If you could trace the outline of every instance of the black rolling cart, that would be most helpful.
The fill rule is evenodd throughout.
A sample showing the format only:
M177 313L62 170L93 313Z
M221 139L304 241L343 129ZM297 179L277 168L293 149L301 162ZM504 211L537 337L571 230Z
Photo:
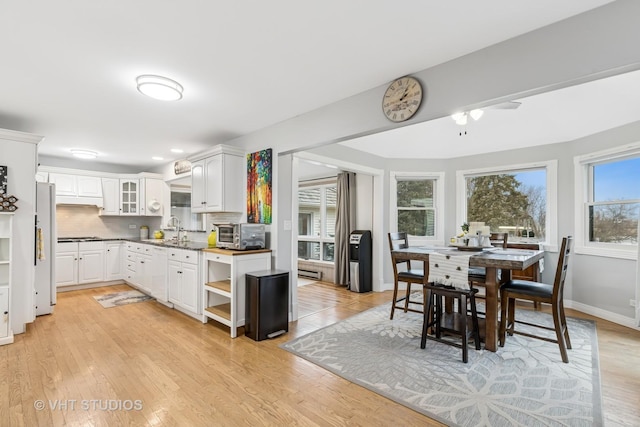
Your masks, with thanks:
M257 341L275 337L288 332L289 284L289 272L281 270L264 270L246 274L245 325L245 335Z

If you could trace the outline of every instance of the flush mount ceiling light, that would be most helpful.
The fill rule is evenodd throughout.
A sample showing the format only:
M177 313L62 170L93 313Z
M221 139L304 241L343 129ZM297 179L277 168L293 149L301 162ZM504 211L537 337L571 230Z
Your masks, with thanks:
M97 153L93 151L77 149L71 149L70 151L75 157L83 159L94 159L97 157Z
M170 151L174 153L183 153L184 151L185 150L174 148L173 147Z
M182 99L183 87L178 82L161 76L153 75L141 75L136 78L138 92L158 100L173 101Z
M152 156L152 160L160 161L165 159L164 158L159 156Z
M479 120L482 116L484 112L482 109L475 109L468 112L464 112L456 113L451 116L454 121L459 125L463 126L467 124L469 115L473 120Z

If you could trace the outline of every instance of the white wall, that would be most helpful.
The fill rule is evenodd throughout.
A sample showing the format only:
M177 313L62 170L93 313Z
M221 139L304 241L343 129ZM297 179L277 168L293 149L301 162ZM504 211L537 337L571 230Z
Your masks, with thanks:
M11 271L12 276L10 310L10 317L11 327L16 334L25 332L26 324L31 322L35 319L34 298L34 268L35 214L35 175L37 163L37 145L43 137L28 134L0 129L0 163L8 167L8 194L16 196L18 200L13 222L12 256Z

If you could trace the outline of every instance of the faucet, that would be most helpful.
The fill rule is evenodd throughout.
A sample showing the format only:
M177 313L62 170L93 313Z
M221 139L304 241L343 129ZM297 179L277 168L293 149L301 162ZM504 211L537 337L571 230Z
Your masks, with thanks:
M173 238L176 242L180 242L180 238L181 222L179 218L175 216L171 216L169 222L168 221L168 226L176 229L177 233Z

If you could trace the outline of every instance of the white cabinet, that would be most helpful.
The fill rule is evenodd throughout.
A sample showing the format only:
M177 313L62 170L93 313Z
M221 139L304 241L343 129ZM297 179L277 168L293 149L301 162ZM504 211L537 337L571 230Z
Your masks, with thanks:
M105 255L103 241L95 241L97 242L61 243L57 243L56 254L56 283L57 287L98 282L104 281Z
M271 250L243 251L232 251L221 249L205 249L203 259L203 307L204 321L212 319L230 327L230 334L233 339L237 336L237 327L245 325L245 274L252 272L271 269Z
M167 256L168 273L167 277L169 290L169 301L182 308L195 314L200 314L199 296L200 292L198 268L199 253L195 251L180 249L167 249Z
M82 204L95 204L101 207L103 202L102 181L100 177L93 176L75 175L67 174L49 173L49 182L56 184L56 189L57 203Z
M120 206L119 211L120 215L140 215L139 206L139 179L119 179L120 191Z
M244 212L244 191L246 162L242 154L222 152L192 163L192 212Z
M163 199L164 189L166 185L163 180L150 178L140 178L140 198L141 202L140 211L140 215L151 216L163 216Z
M102 215L120 215L120 183L119 179L115 178L102 178L103 204L103 208L101 212Z
M124 244L121 242L110 242L108 240L105 244L105 266L104 270L105 274L105 281L121 280L124 276L123 259L123 252Z
M159 247L152 247L152 256L151 269L152 273L151 286L151 295L161 301L168 301L167 288L167 249Z
M13 343L13 334L10 325L10 304L11 270L12 226L13 214L7 213L0 213L0 345Z

